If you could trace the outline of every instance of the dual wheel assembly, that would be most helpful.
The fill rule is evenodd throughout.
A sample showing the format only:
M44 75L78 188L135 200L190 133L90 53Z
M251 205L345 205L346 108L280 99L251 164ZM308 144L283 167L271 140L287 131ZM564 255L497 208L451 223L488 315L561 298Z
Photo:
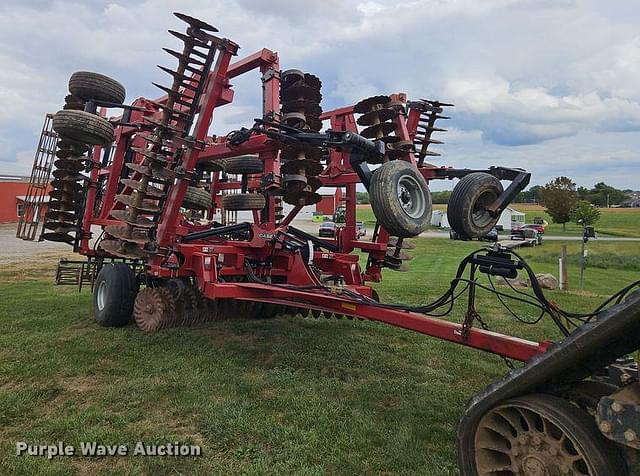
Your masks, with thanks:
M216 161L217 166L226 173L242 177L241 182L242 184L240 193L227 194L222 196L222 205L224 210L232 211L251 210L261 210L265 208L266 204L266 200L264 194L248 190L248 183L249 177L253 175L262 176L264 169L263 161L256 155L244 155L242 156L232 157Z
M385 163L373 172L369 188L371 205L378 222L392 235L401 238L417 237L430 225L432 208L431 197L427 182L415 165L401 160L393 160ZM491 213L488 209L504 191L499 180L492 175L482 172L475 172L463 177L455 186L448 203L447 216L451 228L460 235L469 238L480 238L490 232L497 222L499 215Z
M90 168L92 164L91 150L93 146L107 146L113 141L114 128L107 120L89 111L94 110L97 102L107 102L115 104L122 104L126 94L124 87L116 81L101 74L89 72L76 72L71 77L68 84L69 95L65 96L65 104L62 110L56 113L53 118L53 128L58 135L56 155L51 186L49 208L45 216L44 227L47 231L43 234L43 238L50 241L63 242L74 245L82 233L82 217L84 210L84 195L88 177L82 173Z

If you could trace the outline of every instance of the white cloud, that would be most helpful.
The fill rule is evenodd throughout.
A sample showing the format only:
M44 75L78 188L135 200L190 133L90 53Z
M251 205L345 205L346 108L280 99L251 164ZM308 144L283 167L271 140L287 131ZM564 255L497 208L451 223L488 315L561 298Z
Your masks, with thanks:
M411 97L436 97L456 103L442 150L455 166L499 164L530 166L542 177L561 169L588 179L586 168L609 164L598 169L599 178L629 184L629 177L640 175L640 165L634 165L638 141L629 139L640 131L640 89L636 88L640 69L640 37L636 29L640 19L640 5L622 1L612 6L606 2L562 0L422 0L308 1L279 0L268 2L253 0L145 0L134 2L119 0L5 0L0 7L0 138L0 173L20 166L27 173L26 160L16 161L17 153L33 146L44 112L57 109L62 102L69 73L83 69L99 71L117 78L127 86L128 98L160 95L150 82L167 80L154 64L174 64L160 49L164 46L175 47L178 41L166 34L166 28L181 29L185 26L170 13L177 10L202 18L220 28L220 34L240 43L242 56L264 47L278 51L283 69L297 67L316 73L324 82L324 107L328 108L354 102L369 95L403 91ZM250 124L258 109L260 92L258 76L235 79L236 103L216 112L213 129L216 133ZM620 175L615 164L625 163L632 172Z
M5 54L0 53L0 127L13 126L17 125L32 128L37 126L42 120L42 111L57 107L51 100L47 92L50 84L56 81L53 77L42 75L38 69L23 63Z
M474 114L488 114L494 112L496 103L509 95L509 82L497 76L485 78L472 78L468 77L454 78L448 81L445 88L445 97L450 98L456 102L456 107Z
M343 100L345 104L349 103L353 104L364 98L378 94L380 89L363 77L359 75L347 72L349 73L338 74L336 87L331 92L332 95Z

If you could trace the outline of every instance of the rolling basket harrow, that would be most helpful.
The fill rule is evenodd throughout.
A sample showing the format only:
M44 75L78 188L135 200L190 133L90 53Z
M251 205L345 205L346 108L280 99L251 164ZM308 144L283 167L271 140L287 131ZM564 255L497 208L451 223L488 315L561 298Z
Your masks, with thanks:
M80 283L87 275L93 287L95 319L103 326L124 326L133 318L144 333L235 316L266 318L280 314L356 318L382 322L492 353L524 363L471 399L458 425L458 462L462 475L634 474L640 439L639 387L635 363L625 357L640 347L640 294L632 283L590 314L571 313L546 300L529 266L516 253L496 247L475 252L463 260L448 292L432 303L414 307L381 303L368 283L381 281L383 269L406 271L413 244L406 239L420 235L429 224L432 209L428 181L458 178L447 212L453 230L469 238L486 235L510 201L530 182L527 171L502 167L474 170L433 165L425 160L440 155L429 148L445 130L436 126L451 104L426 99L410 100L404 92L370 97L350 106L323 112L320 78L296 69L281 71L277 53L264 49L232 63L239 45L216 35L218 29L200 20L176 12L186 31L168 31L184 45L181 51L164 49L177 63L174 69L158 66L169 78L168 85L154 83L163 93L156 99L139 98L126 106L124 86L98 73L76 72L71 77L63 109L47 120L42 136L55 145L37 154L34 172L39 190L52 177L41 239L68 243L91 264L78 273ZM560 342L533 342L491 331L475 307L475 290L485 288L502 301L515 296L478 283L477 275L514 277L521 270L531 277L533 293L516 297L551 317L565 337ZM256 69L261 73L262 115L250 126L218 137L208 135L215 109L233 102L231 79ZM343 187L346 199L345 226L337 229L335 239L319 239L291 224L302 208L319 202L319 187ZM356 231L356 186L367 189L377 222L371 238L364 241ZM469 297L463 324L441 319L464 293ZM122 109L119 116L107 118L107 110ZM36 209L44 203L41 197L27 206ZM33 240L32 226L25 232L18 235ZM368 257L362 268L356 249ZM245 222L225 218L230 216L247 216Z

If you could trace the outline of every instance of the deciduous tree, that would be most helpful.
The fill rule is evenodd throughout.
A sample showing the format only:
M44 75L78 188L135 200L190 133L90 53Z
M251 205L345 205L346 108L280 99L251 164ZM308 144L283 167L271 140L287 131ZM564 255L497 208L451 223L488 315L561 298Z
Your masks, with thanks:
M585 200L578 200L574 206L571 211L571 220L577 224L592 225L596 223L600 217L600 210L589 202Z
M570 213L577 200L576 184L568 177L561 176L554 179L541 188L541 202L545 207L547 213L551 216L553 223L562 223L564 232L566 223L571 219Z

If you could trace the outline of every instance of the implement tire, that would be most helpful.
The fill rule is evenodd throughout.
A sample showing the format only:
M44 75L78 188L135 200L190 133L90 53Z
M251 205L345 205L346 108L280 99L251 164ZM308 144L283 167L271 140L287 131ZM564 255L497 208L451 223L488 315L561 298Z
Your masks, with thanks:
M378 221L391 235L404 238L413 237L418 235L425 230L430 223L431 218L432 204L427 182L416 167L407 161L395 160L384 164L373 172L369 188L371 206Z
M53 128L62 138L89 145L101 145L105 146L111 144L114 138L114 128L107 120L99 116L84 111L74 110L61 110L54 115L53 122Z
M128 265L121 263L111 263L103 266L98 275L94 284L93 299L94 317L97 323L105 327L118 327L125 326L130 320L133 310L134 303L138 290L138 283L134 272Z
M92 100L119 104L123 104L126 97L126 91L123 85L117 81L107 76L97 73L83 71L79 71L72 74L69 80L68 89L71 94L85 101Z
M220 161L226 173L239 175L248 174L262 174L264 169L264 165L257 155L246 155L222 159Z
M232 194L223 196L222 201L224 209L233 211L246 210L262 210L266 205L266 201L264 195L257 193L241 193L237 194Z
M460 235L467 238L479 238L488 234L500 218L491 216L485 207L491 205L503 192L502 183L495 177L485 172L476 172L465 176L457 183L449 199L447 210L447 217L451 228Z
M190 186L187 190L183 202L183 208L197 210L207 210L213 206L211 195L207 190L197 187Z

